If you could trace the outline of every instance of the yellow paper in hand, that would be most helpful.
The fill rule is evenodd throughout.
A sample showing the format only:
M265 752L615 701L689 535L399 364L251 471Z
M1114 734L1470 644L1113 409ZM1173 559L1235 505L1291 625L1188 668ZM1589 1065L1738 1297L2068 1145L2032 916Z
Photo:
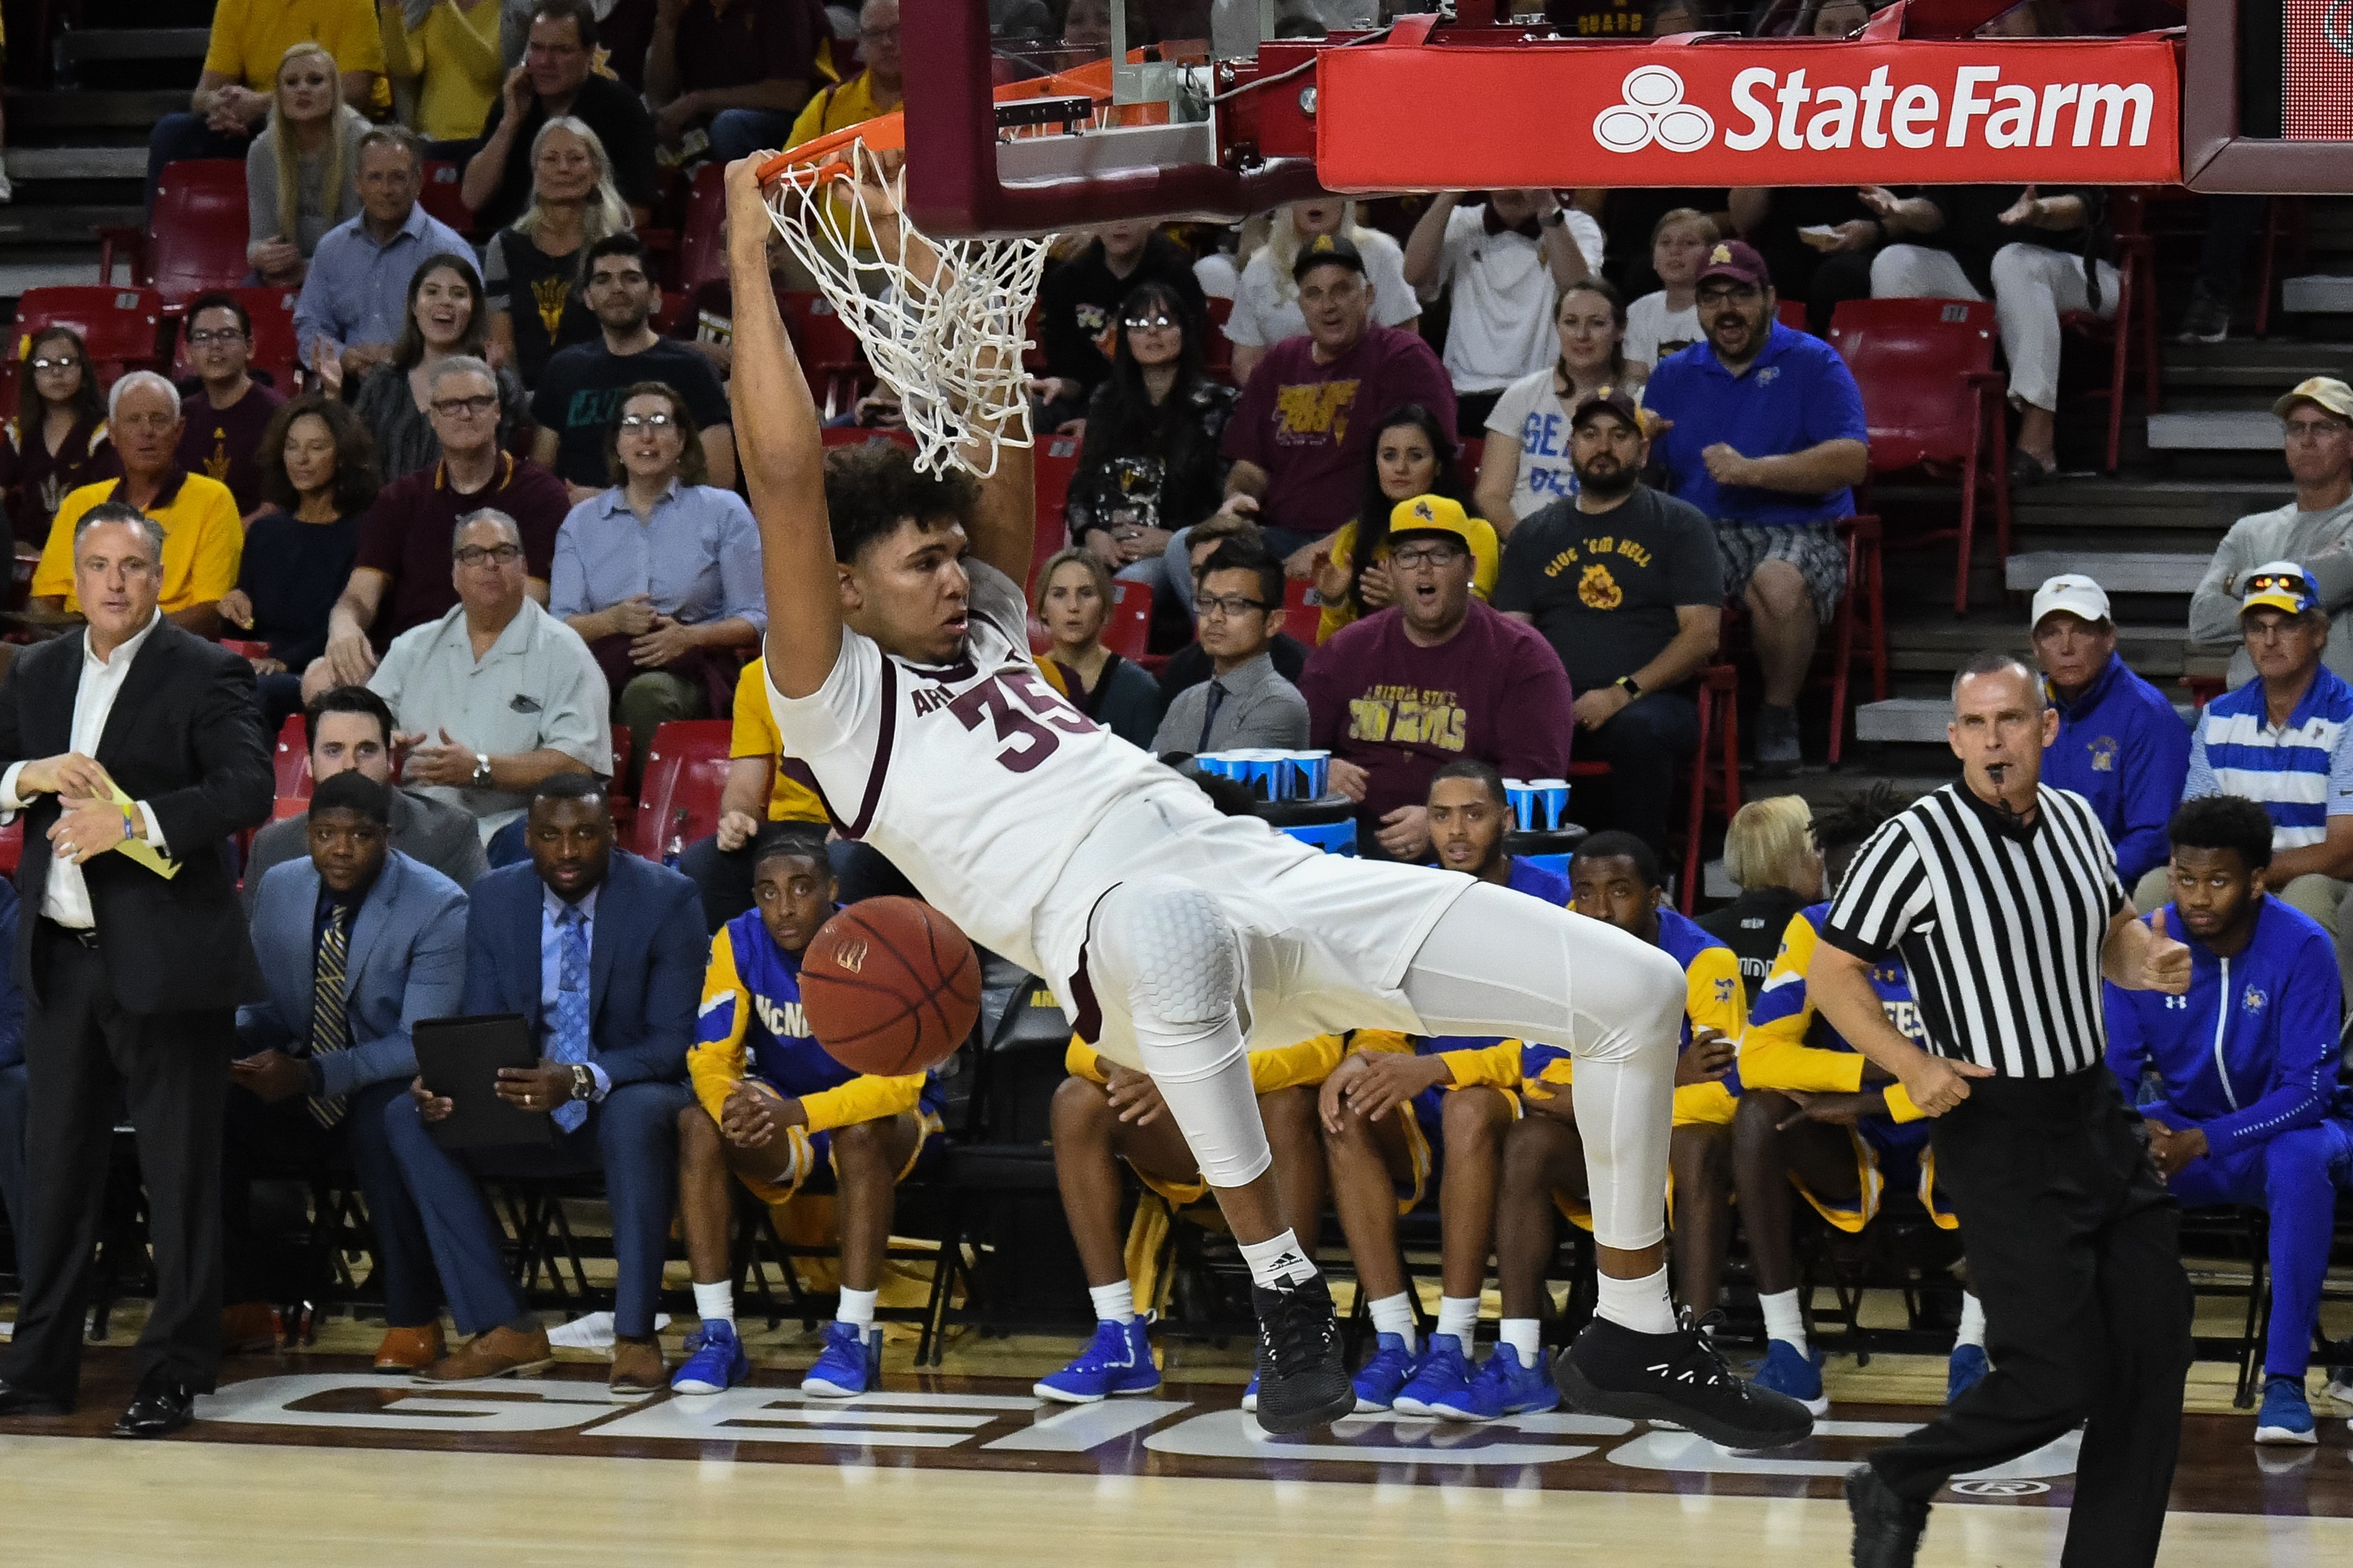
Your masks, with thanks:
M142 839L127 835L115 848L165 879L175 879L182 868L179 863L159 852ZM111 801L120 809L127 814L132 811L135 804L121 786L110 778Z

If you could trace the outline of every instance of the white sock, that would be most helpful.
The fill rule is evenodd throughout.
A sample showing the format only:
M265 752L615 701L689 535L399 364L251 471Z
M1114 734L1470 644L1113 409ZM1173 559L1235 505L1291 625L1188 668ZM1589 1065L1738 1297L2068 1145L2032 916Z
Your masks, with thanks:
M1124 1279L1112 1285L1089 1288L1089 1293L1099 1321L1113 1322L1124 1326L1132 1321L1135 1314L1132 1286L1129 1280Z
M859 1290L844 1288L840 1289L836 1321L857 1328L862 1334L873 1325L879 1290Z
M1668 1270L1663 1265L1651 1275L1637 1279L1623 1279L1599 1274L1596 1314L1637 1333L1658 1335L1676 1332L1677 1323L1670 1298Z
M1809 1344L1803 1314L1799 1305L1798 1290L1794 1289L1770 1294L1760 1293L1758 1298L1769 1340L1789 1342L1802 1354L1808 1353Z
M1959 1326L1957 1331L1955 1346L1970 1345L1982 1349L1985 1343L1986 1325L1983 1305L1974 1293L1965 1292Z
M1441 1296L1435 1334L1453 1336L1467 1351L1474 1335L1480 1303L1479 1298L1453 1298Z
M733 1326L735 1320L731 1282L722 1281L711 1284L697 1282L692 1285L698 1317L704 1321L723 1321Z
M1286 1228L1273 1237L1260 1243L1239 1243L1240 1250L1248 1265L1254 1284L1265 1289L1303 1283L1316 1277L1317 1270L1298 1242L1293 1230Z
M1506 1317L1500 1322L1499 1343L1511 1346L1523 1367L1536 1365L1541 1353L1541 1324L1539 1319L1517 1319Z
M1368 1313L1377 1333L1397 1335L1403 1340L1409 1353L1419 1351L1418 1331L1412 1299L1409 1293L1401 1291L1390 1296L1372 1300L1368 1304Z

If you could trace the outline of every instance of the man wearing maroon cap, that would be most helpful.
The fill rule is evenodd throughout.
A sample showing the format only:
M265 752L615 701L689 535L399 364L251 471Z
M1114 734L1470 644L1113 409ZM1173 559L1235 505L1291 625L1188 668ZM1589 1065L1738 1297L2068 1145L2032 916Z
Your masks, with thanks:
M1854 510L1852 489L1867 473L1867 432L1859 390L1838 353L1821 340L1778 323L1776 293L1762 260L1751 247L1736 239L1715 245L1697 280L1697 308L1705 340L1667 358L1651 376L1643 406L1667 426L1653 444L1666 468L1670 491L1715 520L1728 595L1739 595L1750 614L1765 690L1756 726L1756 760L1760 774L1780 777L1795 771L1799 759L1796 702L1811 661L1820 627L1831 617L1845 585L1844 553L1833 524Z

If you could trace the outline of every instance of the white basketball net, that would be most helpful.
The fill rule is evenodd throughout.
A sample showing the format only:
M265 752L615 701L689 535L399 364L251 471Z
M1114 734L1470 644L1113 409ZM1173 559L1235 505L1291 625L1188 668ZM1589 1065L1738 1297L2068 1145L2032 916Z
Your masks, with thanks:
M772 221L792 254L812 273L824 295L861 343L873 373L900 396L905 426L917 441L916 467L939 473L951 462L983 479L995 472L1000 447L1032 446L1027 374L1022 363L1028 318L1038 292L1050 237L928 239L902 216L896 221L896 241L878 254L874 237L894 226L873 226L864 186L888 191L893 209L903 207L903 169L888 172L861 140L854 140L817 164L785 170L768 195ZM916 264L936 254L936 270Z

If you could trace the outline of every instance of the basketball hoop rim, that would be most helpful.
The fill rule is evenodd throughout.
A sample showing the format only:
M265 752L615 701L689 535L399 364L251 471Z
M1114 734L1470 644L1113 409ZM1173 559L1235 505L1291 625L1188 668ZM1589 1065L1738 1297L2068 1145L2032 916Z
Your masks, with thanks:
M773 190L778 182L801 170L811 175L811 184L823 183L829 163L849 173L848 150L861 142L869 152L906 152L904 110L897 110L822 135L776 153L759 166L755 177L764 189ZM1113 103L1112 62L1104 60L1006 85L993 95L998 104L1050 96L1092 98L1101 105Z

